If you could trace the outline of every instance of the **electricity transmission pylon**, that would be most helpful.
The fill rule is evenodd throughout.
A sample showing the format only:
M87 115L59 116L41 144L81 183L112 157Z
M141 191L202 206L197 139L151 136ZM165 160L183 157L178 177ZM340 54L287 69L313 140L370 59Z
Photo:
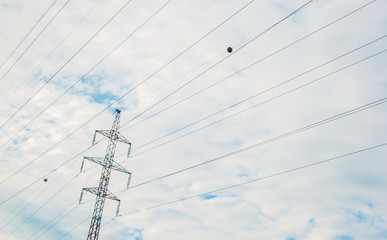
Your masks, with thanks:
M118 201L116 216L118 216L119 209L120 205L120 200L113 194L108 190L108 186L110 178L111 170L116 170L128 174L129 176L127 187L128 188L130 183L131 173L114 161L114 156L116 148L117 142L121 142L129 145L129 149L127 155L129 157L131 147L131 143L119 132L120 114L120 110L116 109L116 113L114 121L111 130L96 130L93 140L93 146L95 143L96 134L98 133L108 138L108 142L105 157L84 157L82 162L81 171L82 171L85 159L100 165L103 167L100 178L99 185L98 187L84 188L82 190L79 202L80 204L82 200L83 192L86 191L96 195L96 200L92 218L88 234L87 240L94 240L98 239L104 205L106 198L113 200Z

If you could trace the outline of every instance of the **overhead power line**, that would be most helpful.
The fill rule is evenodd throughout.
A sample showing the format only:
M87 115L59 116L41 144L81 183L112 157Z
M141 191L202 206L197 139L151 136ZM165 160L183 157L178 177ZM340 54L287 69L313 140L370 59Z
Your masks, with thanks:
M233 53L225 57L197 76L186 83L179 87L169 94L154 104L152 105L142 112L134 117L131 121L134 120L140 116L165 100L204 74L213 68L218 65L233 54L240 50L249 44L281 23L308 5L315 0L309 0L303 5L295 10L279 21L269 27L261 33L256 36L244 44ZM180 54L178 55L170 61L157 71L141 82L133 88L128 92L111 103L110 105L100 112L90 120L83 125L86 124L111 106L118 102L120 100L135 89L140 85L160 71L166 66L176 59L198 42L200 41L210 33L212 32L225 22L222 23L212 30L207 34L192 45ZM28 124L22 129L24 129L33 121L64 95L68 91L77 83L80 81L80 80L72 86L63 94L52 103ZM255 0L253 0L239 10L226 20L227 21L238 13ZM8 142L12 139L10 139L6 142ZM127 124L126 122L123 126ZM17 134L21 132L20 130Z
M120 97L107 107L95 115L72 132L64 137L60 141L53 145L51 147L36 158L31 161L25 165L16 172L15 172L0 182L0 185L19 172L37 160L45 154L51 150L69 137L71 136L77 131L97 117L103 112L108 109L132 91L134 90L132 88L131 90ZM162 67L140 83L135 88L149 79L168 65L199 42L222 25L228 21L232 17L229 17L216 27L213 29L203 37L201 38L182 52L175 57ZM243 7L241 8L243 9L255 0L253 0L247 4ZM234 16L242 10L240 9L231 16Z
M3 67L6 62L8 62L8 61L16 51L27 38L36 27L47 14L50 11L57 1L58 0L54 0L46 10L43 14L33 26L22 39L17 45L11 52L11 53L4 62L0 65L0 70Z
M46 229L33 239L35 240L38 239L48 231L59 222L66 217L73 211L78 208L78 200L77 200L75 201L74 201L70 204L69 204L67 208L63 209L56 217L52 219L39 229L26 240L31 239L42 230L44 229ZM69 208L74 205L75 205L72 209L68 211ZM67 213L60 217L60 215L61 215L66 212L67 210ZM49 227L47 226L50 225ZM52 223L53 222L55 223Z
M102 1L103 0L98 0L98 1L77 24L71 29L61 41L61 42L56 45L50 52L50 53L45 56L37 65L35 69L30 72L18 85L8 93L6 97L4 97L4 98L0 104L0 106L8 99L12 96L12 94L20 88L33 74L34 73L40 68L41 64L47 60L49 56L51 56L68 38L78 27L98 6Z
M0 230L7 226L10 222L28 208L28 209L32 209L28 207L32 204L33 200L34 201L46 191L47 189L58 181L61 175L60 175L55 178L56 179L51 180L49 186L44 188L43 190L30 201L16 214L7 222L6 222ZM77 178L79 174L77 174L69 181L64 184L60 189L60 190L53 194L48 201L47 201L43 204L31 215L27 218L28 217L25 217L25 221L16 228L10 234L14 232L23 225L31 218L42 208L50 201L54 198L59 195L59 193L73 181ZM61 173L64 174L77 162L74 162L69 166L70 167ZM40 181L46 177L43 177L38 180Z
M301 41L330 26L336 23L349 16L362 9L375 2L377 0L373 0L358 8L339 18L310 33L286 46L270 54L256 62L236 72L230 76L228 77L230 77L239 73L262 61L263 61L279 53ZM194 69L169 82L165 85L163 85L155 90L144 95L140 97L132 102L137 102L142 98L148 96L169 84L179 79L183 76L212 61L212 60L217 58L224 54L223 52L222 54L217 56L203 64L202 64ZM241 46L244 42L241 43L236 46ZM130 126L125 129L132 127ZM215 83L215 85L217 84L219 83ZM213 86L211 84L211 86L209 88Z
M385 99L385 98L372 103L373 106L383 103L387 100ZM372 106L362 106L362 107L364 111L364 107L367 107L368 108ZM146 183L149 183L154 181L156 180L152 180L147 182ZM175 174L177 174L175 173L171 173L173 174L168 174L168 176ZM159 179L164 178L167 176L164 176ZM190 169L194 168L192 167L188 168ZM141 185L145 184L145 183L141 183L143 184L139 184ZM299 129L297 130L295 131L297 131L301 130ZM176 172L178 173L181 172L180 170L179 172ZM350 113L346 113L347 115ZM186 169L182 171L184 171L188 169ZM359 109L356 110L359 111ZM355 111L353 110L352 110L350 111ZM201 164L199 165L204 165L202 164ZM140 186L138 185L137 185L135 186ZM198 166L193 166L196 167ZM288 132L287 134L289 134ZM134 185L133 187L135 187Z
M69 134L64 138L52 146L47 150L34 159L29 162L15 172L10 175L0 182L0 185L21 171L28 166L39 159L45 154L51 150L62 142L93 119L103 112L100 112L88 121L76 129L76 130ZM290 17L315 0L309 0L303 5L289 14L288 15L272 25L260 34L255 37L248 42L247 42L234 52L233 54L238 51L240 50L265 33L272 29L276 26ZM225 60L228 56L227 56L211 67L210 68L210 69L219 64L221 62ZM125 96L128 93L126 93L110 105L110 106ZM170 96L186 85L186 84L181 87L170 94L168 95ZM0 205L12 198L14 195L1 202ZM230 19L230 16L228 19L216 27L217 28L224 23ZM187 50L197 43L199 41L197 41L187 49ZM243 9L249 5L252 1L246 5L241 9ZM155 73L149 77L143 81L143 82L148 79L155 74ZM170 62L174 61L177 57L173 59ZM237 12L232 15L235 16L235 14L239 12L238 10ZM209 69L208 69L204 72L207 72ZM170 63L167 63L165 66ZM200 38L203 39L204 37ZM161 101L157 102L160 103ZM215 30L210 31L211 32ZM191 82L193 81L192 79ZM148 110L150 109L149 107Z
M241 113L258 106L287 94L303 87L317 81L321 80L321 79L331 75L347 68L366 60L371 58L379 54L384 52L385 50L383 51L375 54L356 62L345 67L330 73L329 74L314 80L308 83L298 87L266 101L262 103L260 103L242 111L234 114L218 121L210 124L199 129L197 129L193 131L182 136L180 136L174 139L167 142L161 144L145 151L143 152L149 151L160 146L176 140L183 137L198 131L202 129L215 124L219 122L234 116ZM0 202L0 205L8 201L19 194L27 189L39 181L40 181L40 178L34 182L17 192L11 196ZM91 148L91 145L90 147L82 151L75 156L70 159L59 166L49 173L47 173L44 177L48 176L50 173L55 171L69 163L70 161L75 159L85 152ZM141 153L135 155L137 155L143 153L142 151Z
M5 240L11 237L13 233L17 231L19 228L25 224L38 212L49 202L57 196L67 185L68 184L65 184L57 191L45 202L37 209L31 214L27 217L26 217L22 223L21 223L9 233ZM76 176L72 178L70 182L72 182L78 176Z
M319 121L297 129L280 135L254 144L249 146L232 152L213 159L208 160L204 162L182 169L145 182L135 185L129 188L134 188L143 185L163 179L186 171L205 165L209 164L234 155L242 153L247 151L267 144L305 131L331 122L339 119L370 108L383 104L387 102L387 96L376 101L361 106L339 114Z
M256 0L252 0L237 11L206 34L183 51L177 55L152 74L128 91L105 108L94 116L81 126L82 127L94 119L98 116L103 112L108 109L119 101L155 75L190 49L221 26L248 6ZM137 29L126 38L105 56L86 73L82 77L63 93L55 100L50 104L34 118L6 142L7 143L15 137L35 120L69 91L78 83L83 79L93 70L124 43L136 32L152 18L172 0L169 0L154 14L149 18ZM9 118L2 125L0 128L2 127L28 103L48 82L69 62L72 58L60 69L40 88ZM76 131L80 129L76 129Z
M0 148L4 147L7 144L26 128L40 116L47 110L52 106L68 92L78 83L82 81L90 72L109 56L125 42L139 30L149 21L155 16L165 7L173 0L168 0L166 3L153 14L142 24L128 36L118 45L106 55L105 56L102 60L100 60L98 64L93 67L69 88L58 97L52 102L42 111L31 120L21 129L4 143L0 146ZM96 115L77 129L73 132L75 132L97 117L100 114L105 111L109 107L106 107ZM23 106L37 94L47 83L47 82L23 105Z
M377 0L373 0L361 6L339 18L308 34L303 37L280 49L262 58L255 62L224 78L206 88L205 88L198 92L174 104L178 104L184 101L217 84L255 65L265 60L303 40L328 27L332 25L366 7L375 2ZM312 69L316 69L325 65L346 55L368 45L385 37L385 36L380 37L382 38L378 38L345 54L335 58L326 63ZM228 109L228 108L220 111L206 117L193 123L188 125L162 137L160 139L165 137L182 130L204 120ZM126 130L156 115L164 110L156 113L136 123L131 125L123 130ZM234 107L248 100L253 98L258 95L264 93L262 92L248 98L241 102L236 103L229 107L230 108ZM146 145L151 142L159 140L159 138L151 141L146 144L136 148L137 149L142 147ZM308 71L295 77L296 78L309 72L313 70ZM124 124L127 125L130 121ZM173 105L169 107L173 107ZM291 79L287 80L290 81ZM268 91L270 90L265 90Z
M385 52L387 49L379 52L368 57L355 62L351 64L336 70L318 78L296 87L292 89L264 101L249 107L225 117L218 120L209 124L187 133L167 141L159 144L148 149L132 155L132 157L139 155L157 148L184 137L192 134L208 127L216 124L225 120L243 113L257 107L291 93L330 76L362 62ZM219 111L209 115L194 122L169 133L163 136L150 141L142 145L137 148L138 149L169 136L203 121L232 108L241 104L253 98L288 82L306 74L312 70L309 70L295 77L294 77L274 86L269 88L254 95L236 103ZM311 69L316 69L320 67L325 65L332 61L330 61ZM136 148L132 151L136 152ZM117 156L124 156L122 154ZM343 57L348 54L344 54ZM336 60L341 57L337 57Z
M78 51L73 54L49 79L48 78L45 82L29 99L10 116L0 127L1 128L11 120L26 104L32 100L32 98L36 96L57 74L73 59L78 55L78 53L82 51L99 33L117 16L132 0L129 0L120 8L118 12L117 12L99 29L82 47L78 49ZM70 0L67 0L66 5L67 3Z
M287 48L305 38L306 36L302 38L271 54L270 54L263 58L247 66L216 82L196 92L173 104L145 118L131 125L124 129L124 131L159 114L197 95L230 78L233 76L237 75L249 68L257 64L279 52ZM226 108L216 113L209 116L211 117L243 103L273 89L283 85L291 81L326 65L341 58L350 54L358 50L385 38L387 35L382 36L377 38L369 42L347 52L326 62L296 76L283 82L265 90L258 93ZM143 145L137 148L145 146ZM207 117L202 120L209 118ZM310 34L306 35L309 36ZM145 144L148 145L149 143ZM317 31L313 32L314 33Z
M155 103L150 106L140 113L138 114L128 122L122 125L122 127L141 116L142 115L165 100L197 79L218 65L237 52L241 50L248 45L272 29L277 26L281 23L295 14L300 11L308 5L315 0L310 0L303 4L303 5L292 12L285 17L275 23L259 34L250 40L245 43L240 47L233 52L223 58L193 78L162 98Z
M326 163L331 162L347 157L362 153L368 151L387 146L387 142L385 142L380 144L365 148L338 156L323 160L304 165L286 170L272 174L257 178L247 181L232 185L231 185L213 190L195 195L164 203L144 208L136 210L126 213L120 214L119 217L136 213L153 209L158 208L180 202L199 197L208 195L227 190L245 185L268 179L282 175L294 172L314 166L320 165Z
M37 160L45 154L61 143L69 137L71 136L77 131L83 127L87 124L94 119L105 110L108 108L105 108L105 109L101 111L96 115L80 126L72 132L71 133L67 135L58 142L50 147L50 148L41 154L36 158L31 161L25 165L6 179L0 182L0 185L13 176ZM170 0L165 3L156 13L158 12L170 2L173 0ZM23 129L24 129L42 113L40 113L40 114L27 124ZM134 34L140 28L137 28L130 36ZM59 98L49 105L49 106L53 105ZM150 18L156 15L154 13L146 22L150 20ZM17 135L14 135L11 139L15 137ZM141 28L145 23L140 26ZM49 108L47 107L45 110L46 110ZM21 132L20 130L17 134ZM9 142L10 140L6 141ZM121 10L123 9L122 7Z
M358 107L344 112L314 123L307 125L303 127L277 136L257 143L248 147L244 148L238 150L216 158L206 161L196 165L173 172L138 184L132 186L130 189L145 185L178 174L213 162L247 151L251 149L271 143L293 135L299 133L306 131L325 124L354 114L377 106L383 104L387 102L387 97L383 98ZM128 189L123 190L117 191L114 193L118 196L124 193ZM64 217L59 220L60 222ZM70 210L73 211L74 209ZM54 223L57 224L58 222Z
M21 199L21 202L14 208L10 211L6 217L1 220L1 221L3 224L4 225L0 228L0 232L12 221L15 216L20 214L21 210L22 211L29 206L29 203L25 204L28 205L23 207L24 206L22 205L26 203L26 199ZM28 194L28 201L32 202L34 200L43 193L46 189L43 190L38 187L37 187L34 189L29 193ZM19 211L16 213L17 209ZM40 190L39 192L37 191ZM30 199L31 197L31 201Z
M57 16L64 8L67 4L68 4L69 0L67 0L58 11L44 27L34 39L22 53L11 66L0 79L0 83L4 78L11 70L16 64L24 55L30 48L40 36L44 31L52 22ZM0 128L4 126L4 124L0 127Z
M119 217L130 215L141 212L163 207L177 203L200 197L207 196L216 193L235 188L257 182L272 178L294 172L315 166L339 160L344 158L379 148L387 146L387 142L365 148L355 151L327 159L300 166L261 177L256 178L251 180L239 183L216 189L198 194L159 204L135 210L125 213L120 214L116 217L113 218L104 224L102 227L106 225L110 222ZM64 234L60 239L62 239L70 233L76 229L86 221L90 217L88 217L74 227L69 231Z

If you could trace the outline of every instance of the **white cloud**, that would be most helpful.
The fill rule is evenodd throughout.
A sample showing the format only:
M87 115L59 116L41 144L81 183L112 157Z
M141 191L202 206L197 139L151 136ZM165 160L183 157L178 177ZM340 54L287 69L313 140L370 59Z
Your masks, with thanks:
M89 193L84 194L83 204L75 208L82 188L97 186L101 168L85 161L84 172L78 175L83 156L104 156L106 140L75 157L90 146L95 129L110 129L115 106L122 110L121 124L125 125L123 133L133 144L132 157L121 164L133 173L132 186L204 162L385 97L386 89L386 53L379 55L289 94L263 104L248 111L139 155L137 153L221 119L381 51L385 49L385 38L277 88L143 148L137 147L212 114L384 35L387 21L385 13L386 2L377 1L321 31L191 98L143 122L138 122L291 43L367 3L363 1L317 1L238 51L240 46L307 1L256 1L138 87L124 98L84 126L83 124L107 107L114 99L128 92L249 1L173 1L168 5L109 56L96 66L107 54L132 33L167 1L133 1L67 65L66 61L75 54L127 1L102 1L62 44L58 45L98 1L71 1L0 83L0 102L0 124L6 121L47 79L56 74L48 84L0 130L1 144L5 143L93 67L90 73L1 149L0 166L0 182L28 163L32 163L0 185L0 203L30 184L26 190L0 205L0 239L17 239L26 239L36 232L33 239L46 230L40 239L58 239L64 234L69 234L63 239L86 239L95 197ZM387 210L384 203L386 182L384 158L386 151L384 147L279 176L200 197L126 215L113 220L101 228L101 238L115 239L387 239ZM119 193L122 214L201 194L386 142L386 108L383 104L332 122L208 164ZM37 0L33 1L3 1L0 6L0 64L4 61L52 1ZM49 14L0 71L1 77L65 1L59 0ZM133 121L130 120L226 56L225 60ZM113 172L109 188L113 192L124 189L128 178L125 174ZM103 224L115 216L116 202L107 200L104 212ZM53 223L64 215L57 215L71 204L69 214L51 228L39 229L57 216ZM118 145L117 155L124 154L128 147ZM228 46L234 47L233 55L226 52ZM123 162L125 157L117 157L117 162ZM46 57L57 45L58 47L50 56ZM29 221L14 230L31 216ZM9 95L21 83L19 88Z

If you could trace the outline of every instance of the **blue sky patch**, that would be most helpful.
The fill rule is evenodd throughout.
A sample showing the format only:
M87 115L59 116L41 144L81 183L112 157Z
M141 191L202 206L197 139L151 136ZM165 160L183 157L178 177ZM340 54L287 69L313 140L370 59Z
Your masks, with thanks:
M355 216L358 221L364 221L368 218L360 211L359 211L355 213Z
M123 237L126 239L141 240L145 239L143 237L143 230L145 229L133 228L125 228L125 233L126 231L125 235L127 236ZM129 237L129 238L126 237L130 236Z
M205 194L207 195L203 195L199 196L203 199L207 199L206 200L212 199L217 197L217 195L211 194Z
M237 177L246 177L250 176L246 173L241 173L237 175L239 176Z
M373 208L373 204L371 202L367 202L365 203L368 208Z
M109 103L117 98L116 96L110 93L95 93L90 95L92 99L92 102L95 102L100 104Z
M24 138L18 138L13 140L13 144L16 145L23 142L27 141L29 139L26 137L22 137Z
M339 235L334 239L339 240L354 240L354 238L350 236L346 235Z
M287 236L286 240L296 240L296 238L288 237Z

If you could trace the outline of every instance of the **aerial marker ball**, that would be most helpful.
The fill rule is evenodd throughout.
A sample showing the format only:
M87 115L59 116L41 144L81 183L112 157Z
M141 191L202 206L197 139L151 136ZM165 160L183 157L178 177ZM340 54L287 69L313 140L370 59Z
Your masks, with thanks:
M231 47L228 47L227 50L230 54L233 50Z
M49 180L46 178L44 178L44 182L47 182Z

